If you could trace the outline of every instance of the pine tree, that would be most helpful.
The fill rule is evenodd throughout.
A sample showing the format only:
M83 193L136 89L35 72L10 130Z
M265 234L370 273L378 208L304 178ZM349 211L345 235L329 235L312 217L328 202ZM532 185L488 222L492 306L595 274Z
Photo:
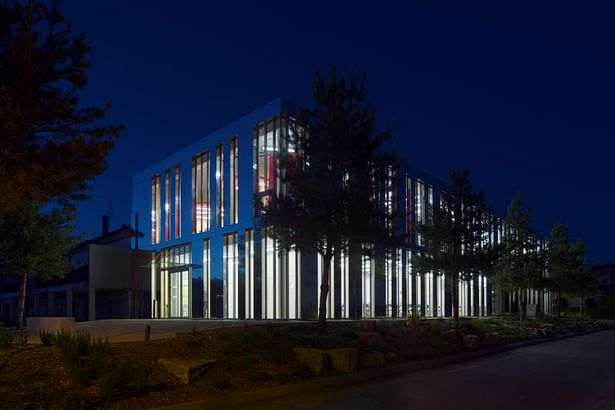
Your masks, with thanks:
M579 241L575 244L571 243L567 226L563 224L558 224L553 227L548 243L547 254L547 258L549 277L549 282L551 289L557 292L558 298L558 317L561 317L561 306L562 294L582 290L585 277L583 273L585 269L585 248L583 242Z
M52 0L49 7L45 2L30 0L24 3L0 1L0 215L13 211L31 202L42 204L54 201L64 202L84 197L90 180L101 173L105 167L105 159L121 130L121 126L103 125L102 121L110 108L109 103L101 107L87 107L80 104L79 92L87 83L87 70L90 64L87 58L89 47L85 34L74 35L58 9L58 0Z
M453 170L449 172L449 183L445 191L440 194L440 207L434 207L432 220L417 227L418 232L423 235L425 242L429 246L426 253L412 253L412 267L414 272L421 274L432 272L441 272L447 277L450 288L453 316L457 322L459 318L459 303L458 286L459 280L468 280L481 271L484 275L489 273L493 262L493 245L484 239L493 229L493 219L490 211L485 203L483 190L476 192L471 184L469 170Z
M300 109L288 143L291 149L281 150L278 163L286 191L265 201L259 197L254 198L256 205L262 212L262 225L273 227L267 231L285 248L295 246L300 250L319 255L323 258L318 319L320 332L324 333L326 325L326 301L329 290L330 266L333 258L350 253L351 246L366 252L390 249L399 244L394 225L396 215L392 198L387 198L384 190L394 191L395 174L400 164L394 153L385 151L385 144L391 137L391 127L379 132L375 132L375 114L365 88L365 75L360 80L352 73L348 81L338 78L334 67L327 79L318 72L313 86L314 107Z
M501 253L495 265L495 280L500 287L518 295L520 320L524 320L526 315L527 291L541 288L545 286L544 271L544 253L540 243L540 235L531 225L530 221L532 209L524 210L521 198L518 194L510 203L505 220L505 232Z

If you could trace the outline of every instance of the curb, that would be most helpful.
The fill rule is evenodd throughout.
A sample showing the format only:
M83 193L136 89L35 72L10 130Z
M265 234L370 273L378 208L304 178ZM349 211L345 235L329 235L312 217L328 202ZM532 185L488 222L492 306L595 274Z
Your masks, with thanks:
M324 388L328 388L366 381L373 379L394 376L436 368L524 347L561 340L573 337L582 336L608 329L599 328L582 332L541 339L536 339L473 352L464 353L432 359L389 366L378 369L362 371L355 373L323 378L311 381L295 384L250 391L218 398L177 404L160 407L156 409L195 410L205 410L222 408L266 400Z

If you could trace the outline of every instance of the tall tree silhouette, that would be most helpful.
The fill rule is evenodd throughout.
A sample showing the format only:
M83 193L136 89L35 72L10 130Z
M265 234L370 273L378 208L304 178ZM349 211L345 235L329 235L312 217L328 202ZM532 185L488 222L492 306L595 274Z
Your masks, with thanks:
M475 191L470 179L470 170L450 170L449 175L449 182L445 190L440 196L440 206L433 209L433 218L426 223L417 226L418 232L422 234L428 248L426 253L412 253L412 267L415 273L441 272L446 275L451 294L452 313L455 320L459 320L459 303L458 286L459 280L468 280L478 273L487 273L491 270L494 258L494 247L483 240L486 234L493 230L493 219L490 211L485 203L483 190Z
M365 76L359 78L352 73L348 80L338 77L334 66L327 78L318 71L313 87L314 107L298 109L297 120L290 133L288 149L281 149L278 162L281 176L287 189L265 201L255 197L256 206L263 212L262 225L272 227L268 232L285 248L295 246L299 249L319 255L323 258L320 290L318 319L320 332L324 333L326 325L326 302L329 289L331 260L348 251L351 245L358 246L366 253L390 249L399 244L399 237L394 228L396 215L392 198L386 198L382 189L394 190L395 175L400 163L394 152L387 151L385 144L391 138L392 128L375 132L375 113L365 87Z
M58 9L58 0L53 0L48 7L44 2L31 0L26 2L0 2L0 214L13 211L30 202L43 203L83 198L88 187L87 182L104 170L107 156L121 130L122 126L104 125L102 121L110 108L109 103L99 107L81 106L78 92L86 86L89 48L85 33L74 35Z

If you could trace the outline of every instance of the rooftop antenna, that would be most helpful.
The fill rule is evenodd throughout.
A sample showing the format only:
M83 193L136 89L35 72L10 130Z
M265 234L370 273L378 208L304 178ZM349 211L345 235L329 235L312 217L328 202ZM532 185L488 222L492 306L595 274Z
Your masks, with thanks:
M109 220L111 220L113 216L113 212L112 201L117 201L128 202L127 200L120 198L113 197L105 195L100 195L98 196L107 200L107 215L109 216Z

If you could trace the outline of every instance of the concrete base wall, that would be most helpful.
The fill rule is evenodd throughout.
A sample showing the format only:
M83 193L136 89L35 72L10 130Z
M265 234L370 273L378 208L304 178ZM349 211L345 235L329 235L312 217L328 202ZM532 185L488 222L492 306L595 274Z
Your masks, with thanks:
M72 331L75 329L75 321L74 317L28 317L26 320L26 330L30 332L39 332L43 330L55 333L61 330L65 330Z

